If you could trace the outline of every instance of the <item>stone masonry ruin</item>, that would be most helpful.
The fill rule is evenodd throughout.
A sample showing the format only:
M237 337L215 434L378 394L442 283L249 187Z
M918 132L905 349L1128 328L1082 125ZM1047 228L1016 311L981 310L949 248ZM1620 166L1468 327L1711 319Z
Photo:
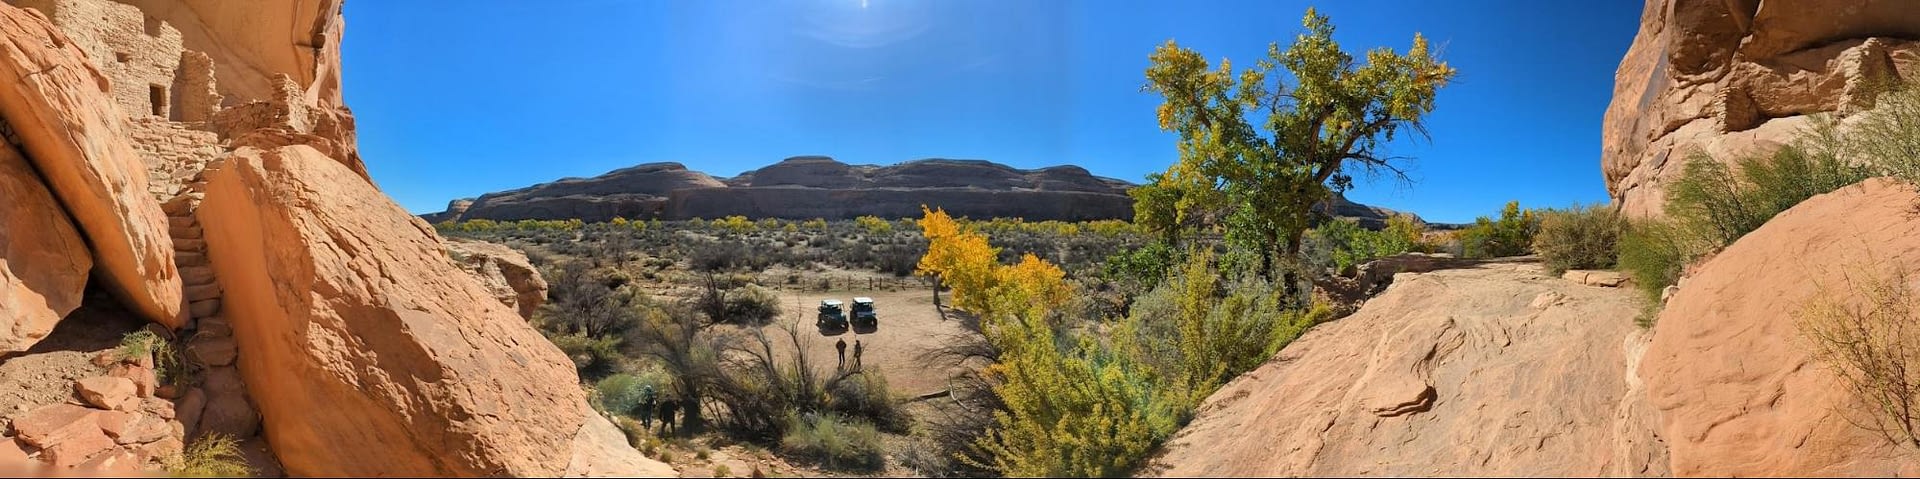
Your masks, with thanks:
M126 136L147 168L150 193L164 208L191 319L183 333L185 350L207 379L195 423L186 424L189 436L216 431L242 440L259 434L260 420L235 369L236 351L229 324L220 314L222 292L208 261L202 231L195 214L204 195L203 171L227 152L243 146L271 146L322 141L302 141L314 132L304 91L284 72L273 76L275 90L269 99L223 96L216 82L216 62L206 53L187 49L181 32L174 25L143 10L132 0L3 0L13 5L39 11L83 50L108 81L113 100L125 118Z

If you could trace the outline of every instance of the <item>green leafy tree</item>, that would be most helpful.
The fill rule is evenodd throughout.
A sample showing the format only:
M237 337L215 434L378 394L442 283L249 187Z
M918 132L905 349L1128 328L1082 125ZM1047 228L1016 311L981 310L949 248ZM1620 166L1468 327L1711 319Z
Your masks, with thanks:
M1270 274L1277 257L1295 255L1314 216L1313 205L1353 185L1348 166L1358 166L1373 174L1387 173L1404 180L1404 172L1382 148L1404 129L1423 133L1421 120L1434 109L1434 96L1456 73L1433 55L1425 39L1417 34L1405 55L1383 48L1367 51L1364 65L1333 41L1334 25L1310 8L1303 21L1306 31L1283 51L1276 42L1254 67L1235 73L1227 60L1214 69L1201 54L1170 41L1152 53L1145 89L1165 97L1157 112L1161 128L1179 134L1180 161L1154 180L1135 206L1152 228L1182 227L1181 219L1205 217L1206 209L1216 207L1230 241L1261 248L1261 274Z

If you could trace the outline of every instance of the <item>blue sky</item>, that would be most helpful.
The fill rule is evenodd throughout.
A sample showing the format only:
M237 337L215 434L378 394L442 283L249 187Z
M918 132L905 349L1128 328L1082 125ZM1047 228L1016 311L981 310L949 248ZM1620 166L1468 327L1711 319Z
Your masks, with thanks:
M884 164L929 157L988 159L1022 168L1074 163L1101 175L1135 181L1176 161L1175 136L1158 130L1153 116L1159 97L1140 91L1149 52L1170 38L1211 58L1250 66L1271 42L1290 43L1309 1L823 0L770 1L526 0L347 1L344 47L345 99L356 114L361 151L378 185L412 212L438 211L451 199L649 162L676 161L717 176L729 176L795 155L828 155L850 163ZM1353 53L1382 45L1404 51L1416 31L1428 36L1460 74L1441 94L1428 124L1432 139L1398 142L1392 153L1409 156L1414 182L1364 181L1349 196L1357 201L1417 213L1432 221L1466 222L1513 199L1534 207L1607 200L1600 170L1600 127L1617 65L1637 29L1640 1L1340 1L1318 5L1337 25L1336 40Z

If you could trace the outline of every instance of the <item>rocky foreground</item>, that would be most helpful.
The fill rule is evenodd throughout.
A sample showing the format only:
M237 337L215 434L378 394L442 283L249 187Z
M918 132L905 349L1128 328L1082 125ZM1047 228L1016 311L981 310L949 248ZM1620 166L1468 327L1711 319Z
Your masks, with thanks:
M1646 395L1634 369L1647 345L1647 334L1632 324L1639 307L1633 291L1584 285L1546 274L1536 262L1484 262L1424 273L1400 273L1390 286L1352 315L1317 327L1286 347L1274 360L1224 386L1200 407L1196 416L1145 469L1148 473L1173 477L1352 476L1556 476L1665 475L1666 450L1654 432Z
M1548 277L1533 263L1496 262L1424 273L1400 273L1389 288L1348 317L1316 328L1285 348L1274 360L1226 385L1205 401L1194 418L1143 471L1164 476L1441 476L1464 475L1585 476L1909 476L1920 473L1920 451L1862 427L1868 410L1810 350L1793 314L1819 295L1846 295L1851 280L1920 270L1920 218L1910 213L1920 197L1911 186L1877 178L1805 201L1739 240L1687 275L1650 330L1634 326L1640 300L1630 291L1611 287L1587 273Z
M355 147L353 122L339 91L340 1L82 0L7 0L0 8L0 187L0 362L0 384L18 385L0 397L0 474L69 474L75 469L130 474L153 470L215 432L246 445L254 472L306 476L672 476L674 469L642 456L608 420L591 410L571 362L522 317L543 299L521 256L463 249L458 262L432 228L398 206L371 183ZM154 343L135 348L119 338L142 324L173 347L185 363L160 380ZM106 338L107 343L63 344L75 334Z

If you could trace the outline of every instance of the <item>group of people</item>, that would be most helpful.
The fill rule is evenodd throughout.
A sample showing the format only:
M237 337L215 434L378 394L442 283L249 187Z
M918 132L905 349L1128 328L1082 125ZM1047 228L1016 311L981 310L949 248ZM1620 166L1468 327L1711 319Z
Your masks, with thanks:
M670 435L677 430L674 427L676 416L681 408L678 400L673 398L659 399L652 385L645 385L642 391L638 415L642 423L644 430L652 431L652 422L656 415L662 425L660 431L662 435Z
M847 369L847 342L842 338L837 341L835 346L837 351L839 363L838 367L841 371ZM861 368L861 357L865 348L857 337L853 347L853 368L857 370Z

